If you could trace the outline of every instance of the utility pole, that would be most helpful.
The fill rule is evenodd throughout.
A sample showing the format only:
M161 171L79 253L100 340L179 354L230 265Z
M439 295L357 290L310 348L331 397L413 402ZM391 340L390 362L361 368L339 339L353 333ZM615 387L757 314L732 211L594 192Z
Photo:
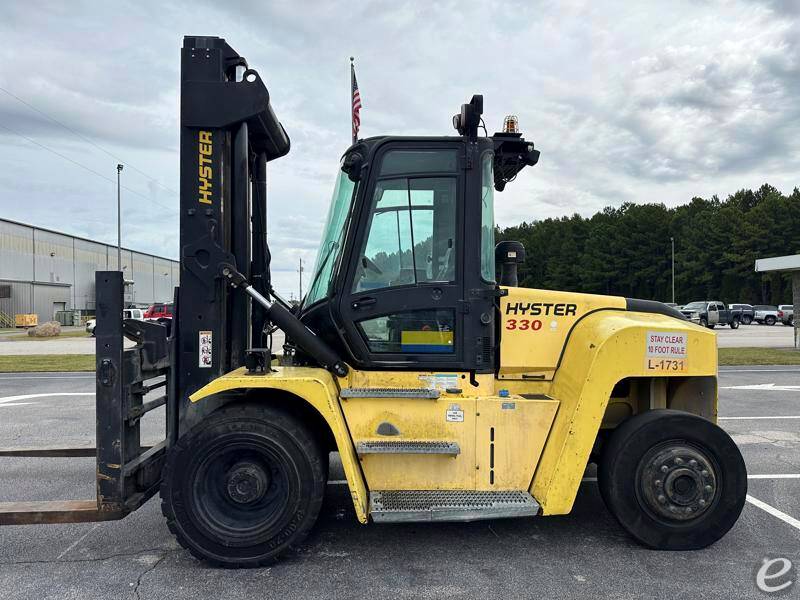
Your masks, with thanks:
M123 164L117 164L117 199L118 217L117 221L118 237L118 270L122 272L121 251L121 173L123 169Z
M299 261L299 297L298 295L299 300L302 300L303 296L303 291L302 279L303 269L302 258L300 258Z
M672 282L672 303L675 304L675 248L674 237L670 237L671 243L671 260Z

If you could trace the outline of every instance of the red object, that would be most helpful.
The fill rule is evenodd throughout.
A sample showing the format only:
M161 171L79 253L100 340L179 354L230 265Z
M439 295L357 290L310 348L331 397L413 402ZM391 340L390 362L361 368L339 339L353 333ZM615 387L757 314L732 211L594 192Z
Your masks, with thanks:
M154 304L147 309L144 313L144 320L156 320L173 319L173 314L172 312L173 304Z
M784 312L779 310L777 313L777 314L779 318L783 318L784 314Z
M360 112L362 105L359 88L356 79L353 62L351 57L351 84L352 106L351 114L352 128L352 139L354 144L356 143L361 123L360 116Z

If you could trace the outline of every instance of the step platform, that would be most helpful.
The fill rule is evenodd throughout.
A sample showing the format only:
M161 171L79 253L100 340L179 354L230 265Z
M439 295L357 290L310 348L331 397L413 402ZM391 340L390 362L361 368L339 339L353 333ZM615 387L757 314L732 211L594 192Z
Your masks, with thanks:
M386 440L377 440L373 441L361 441L356 444L356 451L359 456L369 454L434 454L452 456L456 456L460 454L460 448L458 444L454 442L442 441L420 441Z
M374 522L464 522L488 519L534 516L538 514L540 506L528 492L520 491L426 490L393 490L370 492L370 512Z
M362 398L383 398L406 399L438 399L441 395L439 389L425 388L343 388L340 393L341 399Z

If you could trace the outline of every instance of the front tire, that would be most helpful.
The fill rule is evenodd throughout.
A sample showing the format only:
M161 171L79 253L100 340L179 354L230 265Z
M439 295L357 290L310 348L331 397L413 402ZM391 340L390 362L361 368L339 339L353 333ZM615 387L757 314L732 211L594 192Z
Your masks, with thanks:
M730 328L733 329L738 329L739 325L740 324L738 319L733 319L730 323Z
M324 496L326 478L321 452L308 431L292 417L278 410L258 405L229 405L214 412L197 427L182 437L168 454L161 486L162 510L169 528L181 545L195 556L216 566L231 567L253 567L268 564L305 538L316 521Z
M708 322L706 318L700 318L699 321L699 325L703 327L708 327Z
M695 415L672 410L652 410L630 418L615 430L603 452L598 468L598 481L601 494L609 510L630 535L647 547L663 550L691 550L705 548L722 538L736 522L746 501L747 477L745 465L739 449L727 433L709 421Z
M752 322L752 317L748 316L743 316L742 320L742 324L745 325L750 325Z

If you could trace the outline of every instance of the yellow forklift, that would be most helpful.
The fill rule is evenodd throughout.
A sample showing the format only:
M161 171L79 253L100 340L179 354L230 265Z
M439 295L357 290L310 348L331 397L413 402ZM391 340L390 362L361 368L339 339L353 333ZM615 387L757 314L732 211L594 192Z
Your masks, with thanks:
M0 524L31 524L120 519L160 492L163 515L179 542L196 556L216 565L244 567L267 564L307 535L316 521L327 485L329 453L338 451L359 522L462 521L569 514L588 464L597 463L599 487L608 509L631 536L652 549L698 550L717 541L734 525L745 503L747 476L741 453L717 424L717 349L714 335L660 302L517 287L517 266L527 259L519 242L494 243L494 195L539 159L539 151L512 127L494 135L480 134L483 97L475 95L452 120L458 135L438 137L381 136L357 141L342 156L311 285L300 307L289 306L271 287L266 230L266 164L288 153L289 139L271 107L269 94L259 74L220 37L185 37L182 51L180 173L180 285L175 292L175 317L171 326L122 320L123 282L121 272L97 272L97 447L89 452L78 449L3 450L0 456L96 456L98 493L93 500L0 503ZM141 444L140 419L149 411L164 405L166 439L150 448ZM287 334L283 349L271 348L276 327ZM137 343L125 350L124 336Z

